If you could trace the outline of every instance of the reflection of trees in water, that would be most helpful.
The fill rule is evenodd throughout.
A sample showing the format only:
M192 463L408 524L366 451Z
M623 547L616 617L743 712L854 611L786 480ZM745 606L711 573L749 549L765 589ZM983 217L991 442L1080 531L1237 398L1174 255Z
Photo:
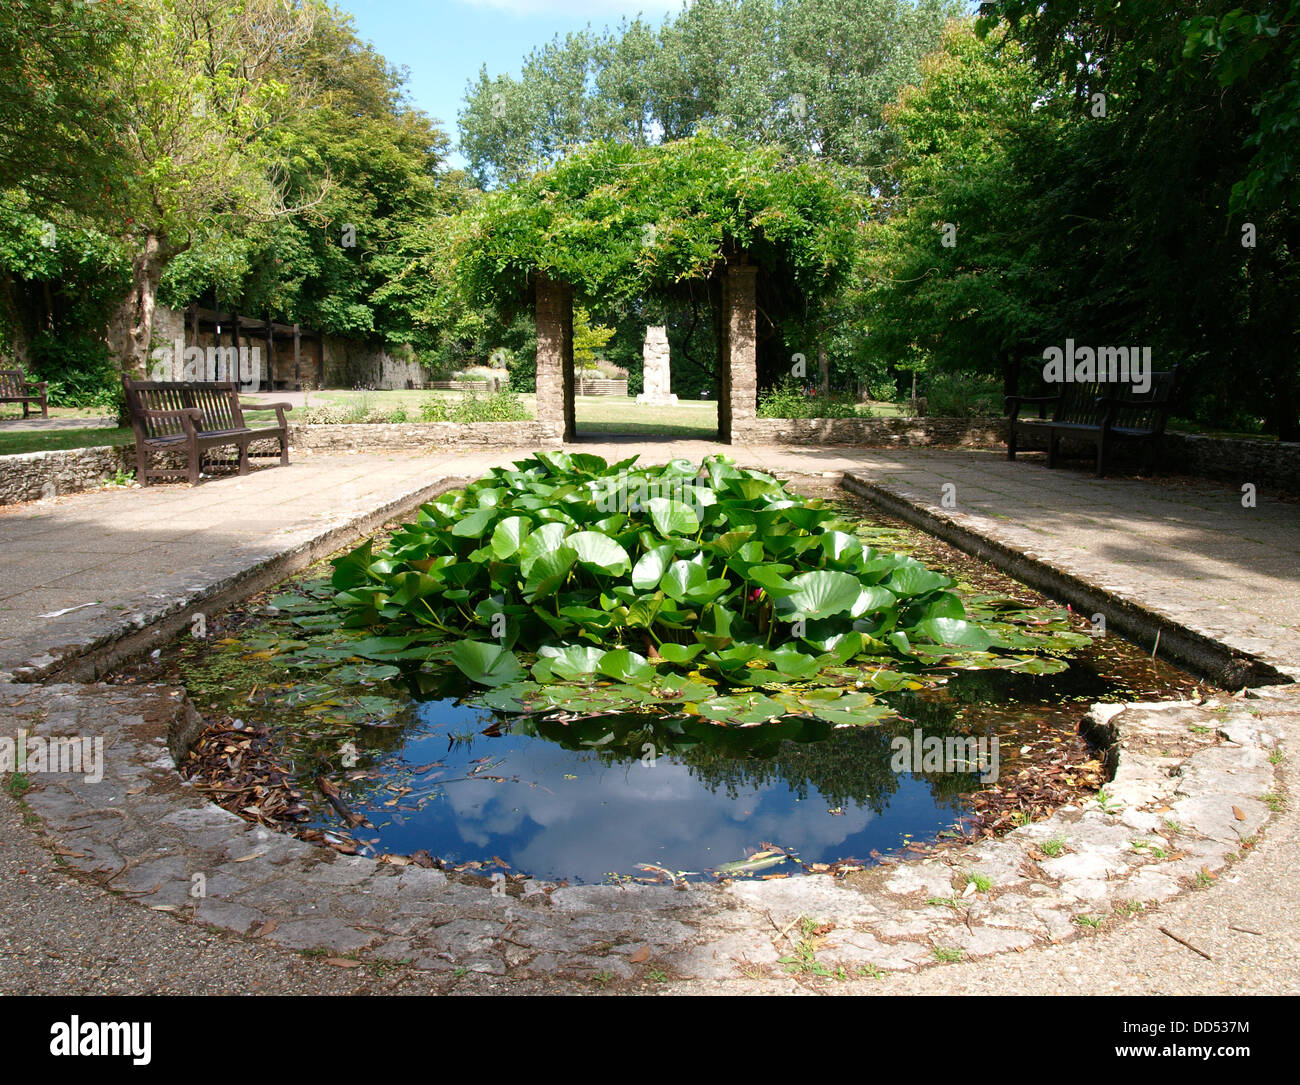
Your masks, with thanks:
M702 720L629 715L569 721L516 719L511 731L545 738L566 748L594 753L605 765L626 764L648 756L662 757L670 753L712 792L723 791L734 800L742 791L762 789L782 783L801 801L815 791L831 806L857 805L881 813L899 786L900 775L892 769L892 739L897 735L910 736L914 723L839 730L821 721L795 717L752 727L724 727ZM929 788L936 805L958 808L961 795L975 789L975 774L915 773ZM927 713L926 735L954 735L951 706L938 705Z
M926 737L945 737L970 733L970 721L957 718L958 707L980 704L1008 706L1006 701L1035 701L1045 679L996 671L957 672L946 686L885 696L903 719L870 727L839 730L819 720L795 717L752 727L725 727L697 718L627 714L565 720L513 717L484 707L467 719L463 706L445 726L454 746L486 733L487 737L498 731L540 737L607 766L630 765L646 757L672 756L709 790L736 799L743 792L783 785L801 802L816 792L831 806L853 805L882 813L898 790L901 776L892 768L894 737L910 738L918 726ZM439 714L435 704L453 705L468 692L460 675L440 671L407 688L414 702L425 701L425 712L402 712L394 727L357 729L360 767L369 767L400 751L415 731ZM983 786L975 773L913 772L912 776L925 782L937 806L960 809L962 796ZM337 738L328 753L337 754Z
M899 776L890 769L890 735L873 728L834 732L822 739L804 742L782 741L768 757L739 757L720 754L703 746L678 754L679 759L688 765L693 775L713 792L723 789L734 800L743 789L761 789L781 782L802 802L814 789L831 806L857 805L881 814L899 785Z

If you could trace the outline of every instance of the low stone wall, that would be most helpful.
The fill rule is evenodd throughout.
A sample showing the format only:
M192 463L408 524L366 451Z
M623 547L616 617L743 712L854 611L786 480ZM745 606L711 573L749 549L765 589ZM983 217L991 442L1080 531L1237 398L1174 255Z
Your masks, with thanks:
M1223 438L1166 431L1159 449L1157 468L1163 474L1191 476L1300 492L1300 443L1234 438ZM1120 441L1115 443L1112 462L1117 470L1138 469L1146 465L1147 449L1144 442ZM1064 457L1078 457L1095 463L1096 444L1065 438L1060 451ZM1018 443L1024 451L1045 451L1047 446L1047 433L1024 433Z
M624 379L585 379L579 378L575 390L577 395L584 396L628 396L628 381Z
M121 470L134 470L134 446L116 447L99 447L30 453L0 457L0 505L36 500L97 488Z
M1161 448L1161 469L1166 472L1204 477L1300 492L1300 443L1242 439L1231 439L1179 433L1167 433Z
M473 392L487 392L497 390L494 386L497 382L479 381L430 381L426 387L434 390Z
M519 422L366 424L344 425L290 425L290 444L295 451L330 452L357 450L400 450L423 451L442 448L556 446L561 443L561 434L553 424L536 421Z
M1005 438L1005 419L985 418L922 418L754 419L737 428L736 439L742 443L848 444L872 447L955 446L987 447L1002 444Z

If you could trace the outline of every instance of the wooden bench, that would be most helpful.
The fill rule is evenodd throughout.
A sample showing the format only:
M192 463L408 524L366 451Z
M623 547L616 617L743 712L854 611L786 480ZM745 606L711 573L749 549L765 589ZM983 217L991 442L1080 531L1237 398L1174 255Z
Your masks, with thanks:
M1133 392L1131 384L1104 383L1064 383L1056 394L1047 396L1007 396L1006 401L1009 414L1007 435L1008 459L1015 460L1020 435L1046 432L1048 440L1048 467L1054 467L1059 456L1061 438L1073 438L1097 445L1096 476L1103 477L1107 471L1114 444L1120 440L1146 442L1150 467L1154 468L1156 450L1167 421L1177 375L1177 365L1170 370L1152 372L1150 389L1142 393ZM1032 404L1038 407L1038 418L1020 418L1020 407ZM1050 418L1046 415L1049 404L1052 408Z
M0 403L21 402L23 406L23 418L29 417L30 404L39 402L42 418L48 418L47 391L48 382L30 382L21 368L11 370L0 370Z
M122 378L127 406L135 436L138 481L147 486L155 478L187 478L190 483L198 483L203 453L212 448L231 446L239 450L238 474L248 474L248 445L255 440L276 439L280 445L280 465L288 465L288 433L285 412L293 407L286 403L265 404L249 402L241 406L237 384L232 382L165 382L133 381ZM250 428L244 421L242 406L277 411L277 424ZM151 457L157 453L178 453L187 456L186 468L160 468L151 466Z

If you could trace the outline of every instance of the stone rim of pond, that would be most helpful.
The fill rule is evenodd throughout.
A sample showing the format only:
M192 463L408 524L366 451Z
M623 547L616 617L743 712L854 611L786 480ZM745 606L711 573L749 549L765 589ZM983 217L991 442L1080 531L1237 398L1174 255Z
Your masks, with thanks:
M1107 924L1218 876L1269 822L1277 772L1270 757L1280 737L1265 711L1300 712L1300 688L1273 687L1251 692L1251 703L1235 698L1093 707L1089 718L1111 741L1117 770L1104 799L1066 808L999 837L927 859L880 866L842 881L820 876L693 886L553 886L531 881L504 890L468 877L344 856L253 825L213 805L177 777L175 757L200 718L180 691L164 687L58 686L0 688L5 712L35 736L93 733L105 737L104 776L96 782L70 773L39 774L25 801L44 822L56 853L68 865L144 906L297 950L321 950L432 971L634 976L650 967L674 977L735 977L739 958L779 975L798 944L801 917L832 925L817 938L817 960L854 978L1071 939L1090 928L1079 916Z

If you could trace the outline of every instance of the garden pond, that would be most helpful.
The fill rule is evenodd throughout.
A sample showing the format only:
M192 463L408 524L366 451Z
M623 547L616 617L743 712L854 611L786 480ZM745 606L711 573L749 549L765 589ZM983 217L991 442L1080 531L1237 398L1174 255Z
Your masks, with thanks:
M1020 824L1105 783L1099 759L1077 731L1089 703L1185 697L1197 680L960 552L886 517L820 477L780 481L721 462L648 470L627 492L629 465L568 457L527 461L428 505L414 521L207 622L206 637L186 637L119 681L168 680L184 686L211 726L184 771L226 808L349 853L496 876L585 883L781 876L856 868ZM583 482L592 512L555 487ZM647 497L646 481L680 483L669 497ZM428 582L457 567L474 566L483 583L465 575ZM715 501L697 501L690 485L707 483ZM740 496L722 516L729 485Z

